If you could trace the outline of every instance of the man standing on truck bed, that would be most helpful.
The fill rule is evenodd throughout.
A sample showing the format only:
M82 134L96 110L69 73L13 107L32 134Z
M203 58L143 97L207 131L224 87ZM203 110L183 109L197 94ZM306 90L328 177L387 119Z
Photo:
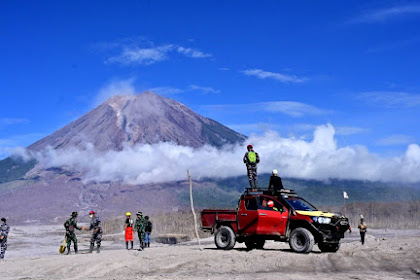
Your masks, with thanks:
M248 144L247 148L248 151L247 151L244 156L243 161L246 165L247 169L247 173L250 185L252 189L257 189L257 185L258 181L257 176L257 165L259 162L259 155L253 150L253 146Z
M270 178L269 185L269 190L275 192L279 192L283 189L284 189L282 182L281 177L278 176L278 171L275 169L274 169Z

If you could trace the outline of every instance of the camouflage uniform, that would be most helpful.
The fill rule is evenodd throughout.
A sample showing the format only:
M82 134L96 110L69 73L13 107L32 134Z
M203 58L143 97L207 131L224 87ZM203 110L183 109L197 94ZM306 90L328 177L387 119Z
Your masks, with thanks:
M259 162L259 157L258 153L257 153L252 150L249 150L244 156L243 161L246 165L247 169L247 173L249 181L251 188L257 188L258 181L257 176L257 165ZM255 153L256 157L256 161L254 162L250 162L248 154L249 152L253 152Z
M81 230L82 228L78 226L77 225L76 216L72 216L71 218L67 220L64 224L66 231L67 250L68 250L67 254L71 253L70 252L70 248L72 240L74 244L74 250L76 254L78 252L77 239L76 235L74 231L76 229Z
M138 216L135 222L134 230L137 231L140 243L140 248L143 249L144 249L145 243L144 244L145 236L145 231L147 224L147 223L146 219L142 217L142 215L141 214L139 218Z
M4 237L0 240L0 259L3 259L5 254L5 252L7 249L7 239L10 229L11 228L7 225L5 221L3 222L2 223L0 229L0 236Z
M88 252L92 252L93 250L95 241L96 241L97 247L97 251L99 254L100 250L102 235L102 231L101 222L100 218L95 215L96 216L91 219L90 227L86 230L93 230L92 236L90 242L90 251Z

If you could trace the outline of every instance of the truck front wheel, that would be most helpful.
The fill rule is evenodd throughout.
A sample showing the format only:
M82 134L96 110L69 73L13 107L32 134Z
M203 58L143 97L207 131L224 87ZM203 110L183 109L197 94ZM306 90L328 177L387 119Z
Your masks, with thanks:
M226 226L221 226L217 231L215 235L215 242L216 246L220 249L229 250L233 248L235 244L236 240L235 234L231 228Z
M315 243L314 238L311 232L304 228L300 227L293 230L290 236L289 243L290 246L293 251L300 253L309 253L312 249Z

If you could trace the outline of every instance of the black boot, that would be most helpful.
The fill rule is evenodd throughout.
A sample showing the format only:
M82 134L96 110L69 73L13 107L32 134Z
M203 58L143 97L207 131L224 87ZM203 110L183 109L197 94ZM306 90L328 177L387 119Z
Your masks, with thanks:
M147 245L148 248L150 248L150 242L148 242Z
M100 246L102 245L98 244L97 245L97 253L100 253Z
M91 243L89 250L89 253L92 253L94 248L94 243Z
M76 255L78 252L78 245L76 244L74 244L74 249Z
M128 250L129 249L128 246L128 241L126 241L126 249Z
M131 243L131 251L133 248L134 242L132 240Z
M64 254L69 255L70 253L70 245L67 245L67 252Z

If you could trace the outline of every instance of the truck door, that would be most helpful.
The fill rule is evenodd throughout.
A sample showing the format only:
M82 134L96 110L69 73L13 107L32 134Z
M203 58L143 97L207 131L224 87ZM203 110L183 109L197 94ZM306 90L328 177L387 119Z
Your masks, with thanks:
M258 200L259 200L258 211L258 217L257 234L266 235L285 235L288 219L288 210L282 204L275 200L269 197L265 197L261 196Z
M239 231L243 234L247 235L251 235L256 234L257 229L258 215L258 209L256 197L245 197L240 203L240 205L238 213L238 225Z

